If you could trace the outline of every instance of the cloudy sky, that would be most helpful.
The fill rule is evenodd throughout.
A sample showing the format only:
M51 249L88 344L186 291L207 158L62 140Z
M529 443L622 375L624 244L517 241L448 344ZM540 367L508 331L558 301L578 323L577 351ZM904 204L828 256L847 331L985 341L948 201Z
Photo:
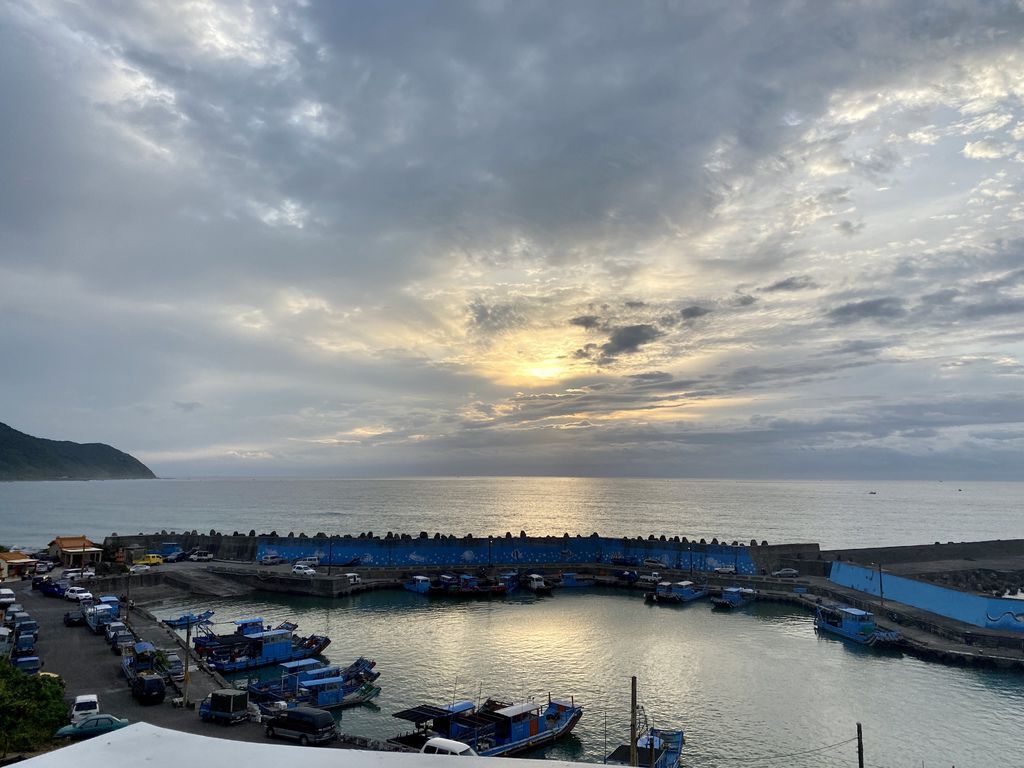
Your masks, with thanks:
M112 444L136 455L162 476L246 474L528 474L783 477L1019 478L1024 440L1024 45L1024 6L1016 2L446 2L64 2L9 0L0 5L0 420L32 435Z

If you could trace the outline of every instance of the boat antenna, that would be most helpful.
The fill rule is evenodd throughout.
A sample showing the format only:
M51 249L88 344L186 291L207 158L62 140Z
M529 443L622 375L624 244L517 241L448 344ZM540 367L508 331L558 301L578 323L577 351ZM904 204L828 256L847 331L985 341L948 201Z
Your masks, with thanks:
M630 765L634 767L638 765L637 743L637 680L636 676L632 676L631 681L631 704L630 727Z
M457 692L457 674L456 672L453 685L452 706L454 706L456 700Z
M604 717L604 754L605 756L603 762L607 763L608 750L607 747L607 710L605 709L603 713Z

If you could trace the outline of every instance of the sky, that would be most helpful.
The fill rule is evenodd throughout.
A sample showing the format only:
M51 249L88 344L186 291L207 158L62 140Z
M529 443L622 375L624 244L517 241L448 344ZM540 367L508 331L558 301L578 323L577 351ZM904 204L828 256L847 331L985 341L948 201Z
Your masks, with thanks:
M7 0L0 13L0 421L39 437L114 444L165 477L237 475L537 475L792 478L1020 479L1024 445L1024 45L1024 4L1017 2L614 2L603 0L436 2L179 2Z

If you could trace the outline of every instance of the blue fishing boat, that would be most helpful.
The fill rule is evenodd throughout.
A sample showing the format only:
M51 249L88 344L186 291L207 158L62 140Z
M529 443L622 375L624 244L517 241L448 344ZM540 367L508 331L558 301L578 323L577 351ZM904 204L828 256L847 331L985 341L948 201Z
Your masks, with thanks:
M639 736L636 741L638 764L655 768L677 768L681 765L682 747L685 742L684 732L680 730L668 730L656 728L648 728ZM605 764L624 765L631 765L632 751L629 744L623 744L615 749L605 760Z
M163 623L168 626L177 629L183 629L190 625L193 626L210 623L210 619L214 614L214 610L207 610L197 615L190 613L183 614L176 618L163 619Z
M467 700L442 708L429 705L423 705L396 713L394 717L414 723L416 727L414 732L389 739L393 743L419 750L430 738L440 736L469 744L480 756L505 756L517 754L544 746L571 732L583 714L583 708L570 700L549 698L547 703L530 702L515 704L490 699L479 707Z
M500 573L497 578L498 583L504 585L506 589L506 593L512 592L518 589L520 585L520 577L518 571L511 571Z
M818 606L814 622L815 628L820 632L827 632L863 645L876 646L894 646L903 642L903 635L897 631L882 630L877 627L872 613L848 606Z
M309 658L321 654L331 642L327 636L314 634L307 637L298 636L295 632L297 625L291 622L283 622L274 629L263 629L262 619L247 619L234 622L236 626L235 632L228 634L216 634L206 625L198 625L199 635L193 638L196 651L207 660L208 664L219 672L236 672L291 661Z
M281 676L278 680L250 682L247 688L251 700L259 704L264 712L270 712L301 705L313 706L328 709L352 706L368 701L378 695L382 689L372 683L380 676L374 669L375 661L361 657L346 668L325 664L313 659L306 659L280 664Z
M645 593L644 597L647 602L666 604L676 604L690 602L704 597L709 594L708 586L704 584L697 584L691 581L684 581L674 582L662 581L657 584L654 591Z
M596 583L595 578L583 576L574 572L563 572L561 575L560 586L564 588L576 588L593 587Z
M710 598L713 608L724 610L730 610L747 604L755 599L756 593L754 589L735 586L731 587L723 588L720 595L715 595Z
M432 581L428 577L421 575L416 575L403 583L403 589L414 593L428 596L445 594L446 587Z

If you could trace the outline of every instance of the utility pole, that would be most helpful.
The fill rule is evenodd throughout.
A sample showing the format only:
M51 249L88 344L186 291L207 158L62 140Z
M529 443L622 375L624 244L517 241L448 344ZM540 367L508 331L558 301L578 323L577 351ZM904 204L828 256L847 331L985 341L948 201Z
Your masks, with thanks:
M880 563L878 565L878 578L881 608L884 609L884 593L882 579L882 567Z
M858 762L858 768L864 768L864 756L863 743L862 726L859 721L857 724L857 740Z
M184 676L184 683L183 698L184 708L188 708L189 701L188 697L190 674L189 670L190 666L191 656L190 644L191 638L192 620L191 615L186 623L186 636L185 653Z
M631 679L631 703L630 736L630 765L635 767L638 766L637 740L637 679L635 675Z

